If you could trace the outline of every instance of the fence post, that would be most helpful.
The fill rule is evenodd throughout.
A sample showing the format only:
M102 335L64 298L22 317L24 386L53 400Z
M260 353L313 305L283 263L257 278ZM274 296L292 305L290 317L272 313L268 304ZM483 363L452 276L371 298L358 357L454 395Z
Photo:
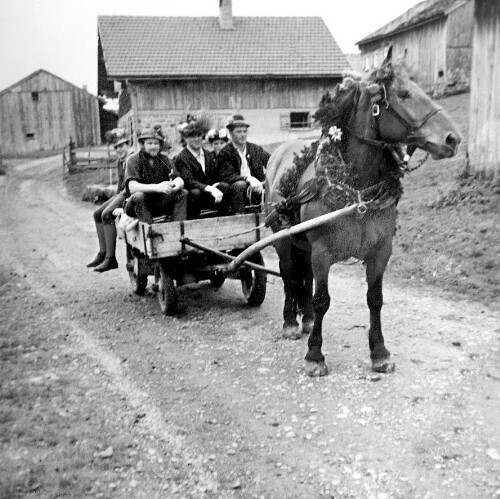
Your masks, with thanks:
M63 178L64 178L66 171L66 159L65 148L63 148L62 153L62 170Z
M76 145L71 136L70 135L68 144L69 148L69 164L68 171L71 172L72 168L77 166L76 149Z

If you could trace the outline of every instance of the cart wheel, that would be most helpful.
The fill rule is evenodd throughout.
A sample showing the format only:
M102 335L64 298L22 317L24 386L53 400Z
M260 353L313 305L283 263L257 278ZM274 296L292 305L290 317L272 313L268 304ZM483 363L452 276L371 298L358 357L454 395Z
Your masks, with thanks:
M266 293L267 277L265 272L255 270L245 267L239 270L243 294L247 301L252 306L258 306L262 304L265 298ZM248 260L253 263L263 265L264 261L260 252L251 256Z
M172 277L161 264L158 264L158 268L155 272L155 277L157 280L157 286L158 288L157 295L160 307L164 315L170 316L175 314L177 310L178 296L176 287Z
M126 247L127 264L126 264L133 293L140 296L144 295L147 285L147 281L148 275L143 273L142 268L141 262L139 257L133 255L132 249L128 244Z

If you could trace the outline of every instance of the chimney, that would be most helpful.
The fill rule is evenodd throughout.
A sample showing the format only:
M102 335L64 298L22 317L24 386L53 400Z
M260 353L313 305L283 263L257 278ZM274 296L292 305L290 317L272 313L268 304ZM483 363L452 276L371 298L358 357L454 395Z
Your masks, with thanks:
M233 21L232 8L232 0L219 0L219 6L220 10L219 15L219 22L221 30L230 30L234 29Z

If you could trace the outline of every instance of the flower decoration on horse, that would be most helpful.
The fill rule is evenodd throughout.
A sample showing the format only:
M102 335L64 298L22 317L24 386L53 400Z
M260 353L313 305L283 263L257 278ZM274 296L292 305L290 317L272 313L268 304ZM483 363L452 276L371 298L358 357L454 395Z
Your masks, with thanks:
M331 141L337 142L341 142L343 132L340 128L336 126L333 126L329 128L328 132L328 136L329 136Z

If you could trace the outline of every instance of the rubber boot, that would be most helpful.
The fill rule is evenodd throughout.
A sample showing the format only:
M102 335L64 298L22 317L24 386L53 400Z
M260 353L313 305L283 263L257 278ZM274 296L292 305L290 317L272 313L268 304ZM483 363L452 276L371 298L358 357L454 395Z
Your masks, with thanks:
M105 239L103 223L99 222L95 222L96 230L98 239L99 247L99 251L96 257L91 262L86 265L89 268L96 267L101 264L105 260L106 254L106 243Z
M115 256L116 242L117 233L115 224L113 223L111 224L103 224L106 247L106 255L105 259L101 264L94 268L94 271L99 272L105 272L114 269L118 268L118 263Z

